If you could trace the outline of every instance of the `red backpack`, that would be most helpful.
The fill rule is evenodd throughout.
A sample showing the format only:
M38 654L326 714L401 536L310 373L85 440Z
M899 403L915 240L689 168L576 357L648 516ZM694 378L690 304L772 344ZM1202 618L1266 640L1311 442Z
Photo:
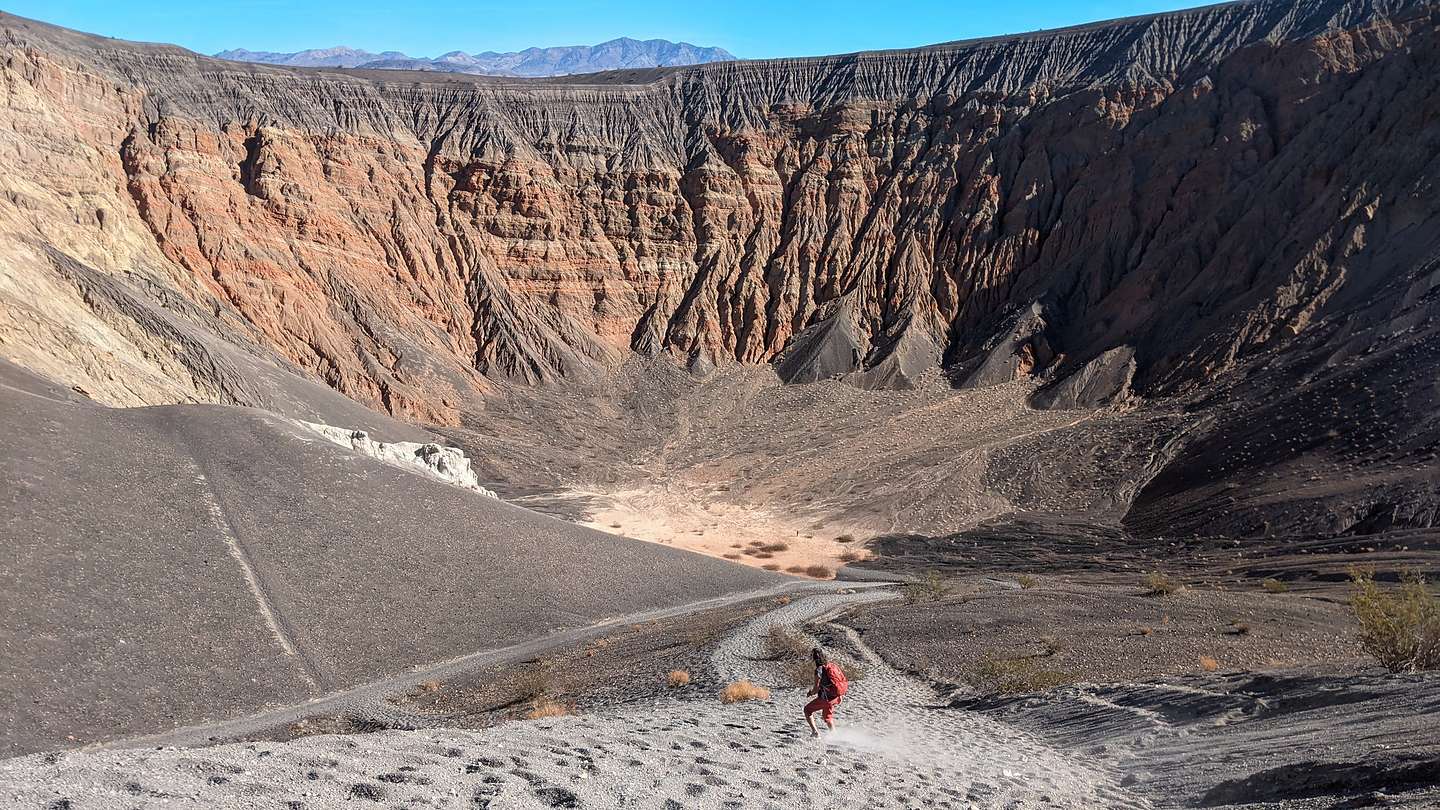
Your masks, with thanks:
M848 690L848 681L843 671L834 661L826 663L823 667L824 680L828 682L828 691L832 693L832 699L845 695Z

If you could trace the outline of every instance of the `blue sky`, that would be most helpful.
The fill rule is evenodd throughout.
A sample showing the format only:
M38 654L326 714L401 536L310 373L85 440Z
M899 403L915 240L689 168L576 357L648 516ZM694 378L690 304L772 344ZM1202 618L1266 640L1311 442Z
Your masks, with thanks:
M418 56L435 56L448 51L515 50L530 46L590 44L617 37L662 38L723 47L744 58L829 54L871 49L907 47L966 38L1027 31L1206 4L1204 0L1081 0L1072 3L1059 0L914 0L889 3L854 0L787 2L783 0L640 0L614 3L555 0L548 2L442 2L438 0L211 0L207 2L148 2L144 0L19 0L5 4L5 11L95 33L127 39L168 42L206 53L233 47L279 51L345 45L376 51L394 49Z

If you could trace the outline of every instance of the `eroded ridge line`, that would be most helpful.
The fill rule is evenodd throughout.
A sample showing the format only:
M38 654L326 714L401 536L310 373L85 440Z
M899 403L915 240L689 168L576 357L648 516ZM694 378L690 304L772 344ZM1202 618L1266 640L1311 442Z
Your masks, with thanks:
M318 668L310 658L299 649L259 575L253 562L211 482L203 463L191 453L192 462L197 468L196 482L199 487L207 509L222 537L228 552L240 569L263 620L285 654L297 660L301 666L301 673L312 689L320 690L321 678Z

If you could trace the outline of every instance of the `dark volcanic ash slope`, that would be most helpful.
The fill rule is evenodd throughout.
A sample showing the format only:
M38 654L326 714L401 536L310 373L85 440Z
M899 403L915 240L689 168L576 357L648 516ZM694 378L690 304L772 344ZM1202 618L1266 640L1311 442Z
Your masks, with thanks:
M775 585L780 577L718 560L592 531L380 464L312 436L294 423L257 410L190 406L107 409L0 362L0 423L7 449L0 457L3 617L0 633L0 680L7 698L0 730L0 756L153 732L305 700L428 664L630 614Z

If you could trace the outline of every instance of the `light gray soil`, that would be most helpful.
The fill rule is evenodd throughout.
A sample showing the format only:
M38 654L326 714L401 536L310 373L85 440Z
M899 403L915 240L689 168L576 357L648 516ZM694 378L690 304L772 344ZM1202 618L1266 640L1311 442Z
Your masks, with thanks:
M716 671L771 687L770 700L725 705L712 695L696 699L668 696L610 713L513 723L483 731L384 732L357 736L316 736L289 743L233 744L198 750L173 748L33 755L0 763L1 799L16 807L112 808L116 807L225 808L396 805L442 807L942 807L1150 807L1118 785L1118 775L1043 742L1036 735L971 712L946 709L929 685L895 672L859 646L870 670L841 704L839 730L811 741L799 713L806 698L765 657L765 635L774 624L796 627L849 605L884 599L886 594L871 591L809 597L761 616L716 646L711 662Z

